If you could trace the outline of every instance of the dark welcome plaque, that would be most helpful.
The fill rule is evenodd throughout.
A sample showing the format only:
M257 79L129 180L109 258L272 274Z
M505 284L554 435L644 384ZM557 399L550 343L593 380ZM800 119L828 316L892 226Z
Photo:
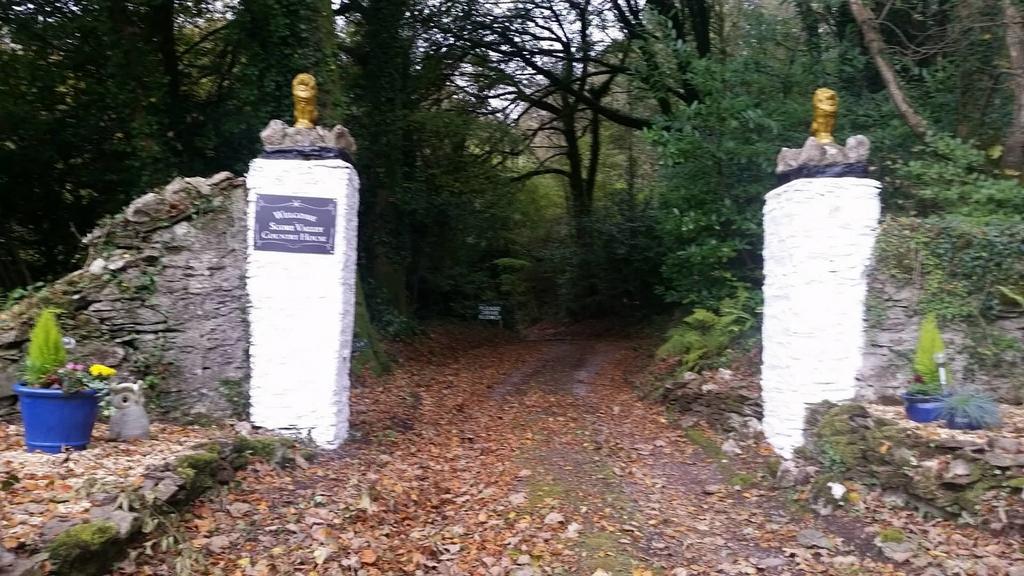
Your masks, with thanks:
M262 251L274 251L296 253L334 254L334 247L336 212L336 201L332 199L262 194L257 194L256 204L254 249Z

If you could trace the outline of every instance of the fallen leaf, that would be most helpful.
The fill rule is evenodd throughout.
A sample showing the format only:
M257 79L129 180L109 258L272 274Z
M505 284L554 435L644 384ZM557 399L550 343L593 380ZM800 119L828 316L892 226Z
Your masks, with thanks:
M564 516L556 512L550 512L544 519L544 524L549 525L557 524L565 522Z
M318 566L322 565L332 552L330 548L324 547L319 547L314 551L313 556L314 560ZM371 562L363 562L366 563L373 563Z
M372 549L364 549L358 554L359 559L362 564L371 565L377 561L378 557L377 553Z

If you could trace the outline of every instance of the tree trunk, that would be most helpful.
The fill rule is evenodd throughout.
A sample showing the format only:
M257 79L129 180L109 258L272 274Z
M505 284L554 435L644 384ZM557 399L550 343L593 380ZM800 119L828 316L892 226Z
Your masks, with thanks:
M886 45L878 29L877 21L869 8L865 6L862 0L849 0L850 9L862 32L866 46L881 76L892 101L908 126L914 134L923 139L927 134L929 128L926 120L917 113L907 98L893 67L886 58Z
M186 124L186 107L182 99L182 84L175 26L175 0L161 0L152 5L149 25L151 30L150 34L155 42L163 72L165 90L162 116L165 123L165 132L175 136L169 140L173 143L169 148L180 159L190 156L192 149L192 135Z
M814 62L820 62L822 48L820 34L818 17L810 0L797 0L794 4L800 23L805 35L810 56Z
M707 0L687 0L687 11L690 17L691 25L698 56L704 58L710 55L711 51L711 15Z
M410 115L417 105L412 82L411 41L404 30L408 25L409 3L405 0L374 0L365 3L362 15L362 29L352 51L359 78L354 84L355 100L363 103L361 118L353 119L352 127L360 137L361 154L358 160L362 182L360 214L360 254L371 267L375 290L374 295L386 297L392 307L406 317L414 312L416 303L412 300L410 274L414 274L414 238L404 196L411 194L409 175L415 164L415 152Z
M1012 120L1004 141L1004 148L1001 164L1003 169L1018 172L1024 172L1024 27L1020 11L1012 0L1002 0L1003 12L1005 20L1005 40L1009 58L1011 79L1010 84L1012 89L1014 102Z
M181 78L176 45L175 26L175 0L162 0L154 5L151 13L153 34L160 54L161 63L167 84L167 104L169 108L169 115L175 125L181 121L182 108L181 101ZM173 129L180 129L180 126L174 126Z

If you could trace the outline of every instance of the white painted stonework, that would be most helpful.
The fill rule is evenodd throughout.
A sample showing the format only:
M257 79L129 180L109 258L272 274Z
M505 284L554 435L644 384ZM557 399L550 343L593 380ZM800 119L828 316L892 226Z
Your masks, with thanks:
M815 178L794 180L768 193L764 209L764 297L762 383L764 410L763 429L768 441L782 457L792 458L793 450L802 444L806 406L826 400L842 401L854 398L865 335L864 306L867 289L867 275L880 217L879 181L862 178Z
M321 447L335 447L345 440L348 431L349 409L349 370L353 323L355 314L358 177L353 167L342 160L303 160L257 159L252 161L246 179L248 194L248 237L247 288L249 300L251 381L250 386L250 412L253 425L310 437ZM258 194L333 198L337 203L334 254L310 254L254 250L255 205Z

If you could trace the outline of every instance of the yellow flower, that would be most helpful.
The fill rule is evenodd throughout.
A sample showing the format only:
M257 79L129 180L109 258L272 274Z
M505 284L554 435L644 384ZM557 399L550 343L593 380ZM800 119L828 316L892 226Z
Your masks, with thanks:
M115 369L99 364L94 364L89 367L89 372L93 377L102 378L109 378L114 376L118 373Z

